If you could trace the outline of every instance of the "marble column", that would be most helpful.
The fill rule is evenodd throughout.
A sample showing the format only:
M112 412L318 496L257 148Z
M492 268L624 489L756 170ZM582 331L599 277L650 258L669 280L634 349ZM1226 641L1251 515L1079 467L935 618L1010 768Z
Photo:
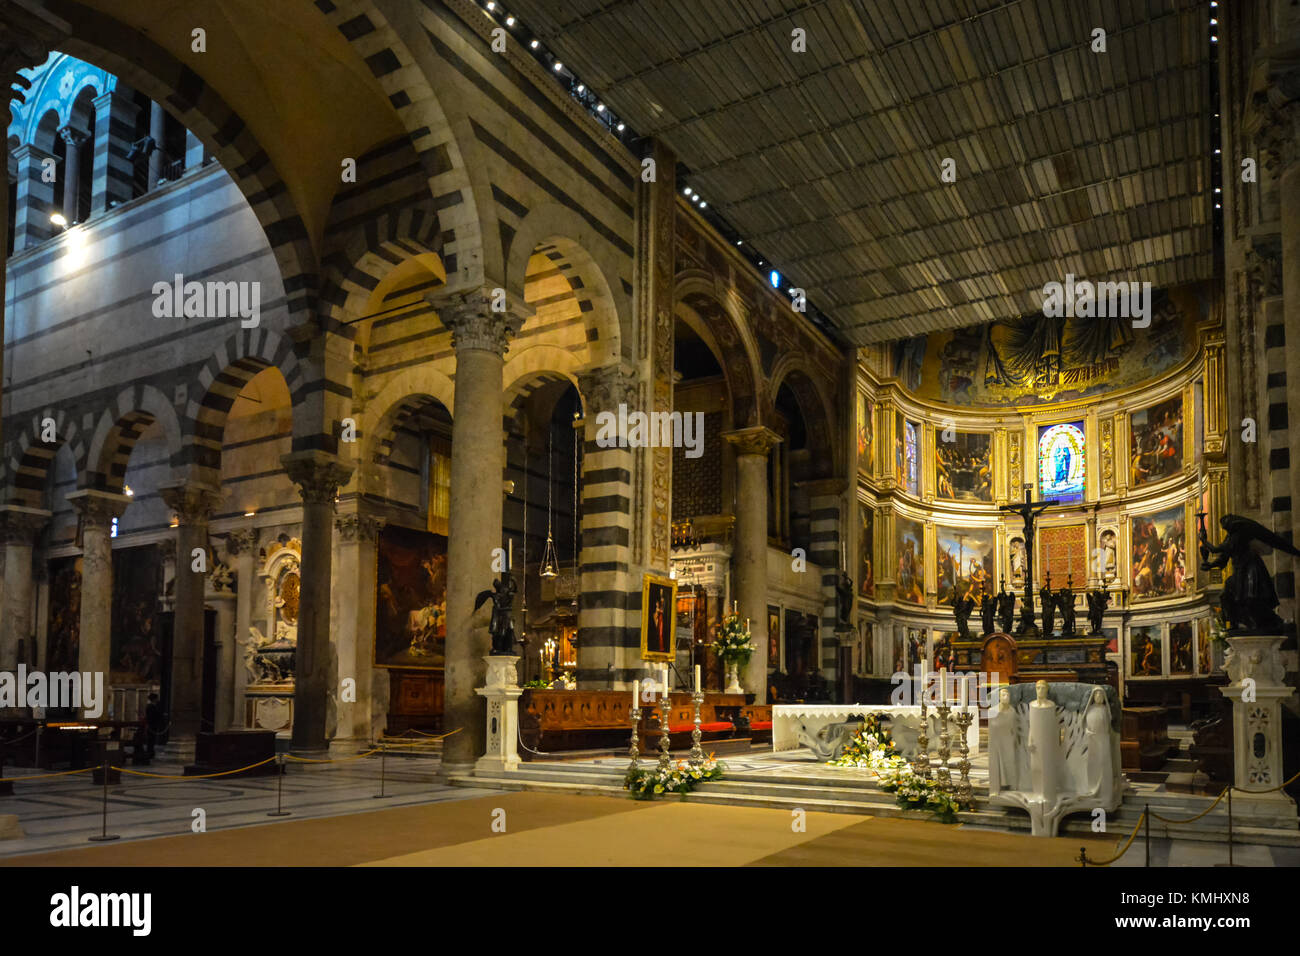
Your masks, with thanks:
M44 181L45 159L54 160L54 156L29 143L20 145L13 152L17 167L17 184L15 202L15 219L14 252L17 253L33 247L50 238L56 230L49 217L54 211L54 183Z
M150 127L150 136L154 142L155 147L148 157L148 173L147 188L149 192L156 189L162 176L164 162L165 130L166 113L158 102L154 101L151 105Z
M200 726L205 629L204 624L205 582L215 560L209 545L208 520L223 496L220 489L200 483L182 483L159 488L160 497L177 516L175 586L174 591L173 641L170 726L172 739L182 737L191 738L200 731L213 732L216 727ZM196 551L203 552L202 570L196 570Z
M232 721L233 705L232 689L236 668L242 666L235 638L237 594L232 590L209 589L205 594L205 603L216 611L215 635L217 672L215 676L214 731L219 732L230 726Z
M112 599L112 557L111 536L113 519L121 517L131 499L126 496L98 490L81 490L67 495L67 500L79 516L82 547L78 671L103 674L106 693L109 681Z
M353 468L334 456L315 449L284 454L281 460L290 479L298 486L303 502L300 604L296 661L292 747L295 752L318 752L327 749L327 729L333 702L337 700L336 670L332 665L332 650L330 636L330 604L334 503L338 490L350 477Z
M734 447L737 470L735 538L732 558L735 592L739 615L749 620L751 643L756 647L741 680L746 690L755 694L755 703L766 703L767 681L767 591L768 489L767 457L780 440L780 435L763 426L754 426L723 434Z
M231 685L230 716L229 729L241 729L246 726L244 693L248 682L248 675L243 663L244 659L242 642L250 640L252 602L259 591L255 568L258 546L258 528L249 528L232 531L225 538L227 552L235 559L236 596L235 624L234 629L235 663Z
M617 412L620 404L635 408L637 389L634 372L625 366L607 366L579 374L579 387L586 404L583 435L580 577L578 624L578 667L575 675L580 689L621 689L648 673L639 657L639 606L641 583L632 556L635 449L603 446L595 442L601 429L598 422L601 412ZM537 648L529 647L535 660Z
M504 356L509 339L518 332L523 320L519 305L503 312L493 311L494 290L484 289L432 301L444 325L451 330L456 357L448 546L447 627L443 730L459 732L444 742L443 765L445 771L467 771L483 752L486 722L484 705L475 692L487 680L484 659L490 649L487 606L475 613L473 599L494 580L493 549L503 547L501 482L505 471L502 438Z
M132 145L135 122L139 109L124 92L120 80L118 87L93 100L95 111L95 139L92 154L92 191L90 217L104 212L114 203L130 202L134 194L134 165L126 158Z
M372 720L373 640L375 621L376 542L384 520L364 514L352 513L338 516L335 521L337 551L336 582L332 594L334 627L339 665L338 681L341 692L343 680L352 679L355 699L348 702L340 692L337 719L337 737L362 742L372 739Z
M0 539L4 547L3 603L0 607L0 671L11 671L16 667L20 643L26 648L25 659L33 660L32 646L35 634L33 626L33 542L50 518L50 512L13 505L0 507Z
M79 184L83 144L90 138L88 133L71 126L64 126L57 131L65 144L65 160L62 175L64 189L63 214L69 225L79 221Z

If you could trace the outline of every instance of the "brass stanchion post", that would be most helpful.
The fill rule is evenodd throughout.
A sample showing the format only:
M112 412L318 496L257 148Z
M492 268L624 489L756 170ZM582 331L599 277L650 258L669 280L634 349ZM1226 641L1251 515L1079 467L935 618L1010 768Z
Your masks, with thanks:
M104 752L102 798L102 817L101 834L92 836L87 839L92 842L103 842L117 840L120 836L107 834L107 816L108 788L111 762L109 749L106 745Z
M283 779L286 767L284 754L279 754L277 762L277 775L278 779L277 788L277 810L266 813L269 816L277 817L291 815L291 813L282 810L282 795Z
M385 791L386 773L386 746L382 741L380 745L381 761L381 781L380 792L372 798L378 799L386 797Z
M1232 797L1233 786L1229 783L1228 790L1228 843L1229 867L1234 866L1233 849L1233 820Z
M1145 846L1145 866L1150 868L1150 817L1149 804L1144 805L1144 824Z

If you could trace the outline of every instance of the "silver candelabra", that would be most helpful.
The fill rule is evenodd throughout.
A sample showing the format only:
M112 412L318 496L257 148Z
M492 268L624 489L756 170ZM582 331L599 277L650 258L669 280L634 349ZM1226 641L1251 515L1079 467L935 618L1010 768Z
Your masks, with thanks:
M692 732L693 745L690 751L689 760L692 765L699 766L704 762L704 756L701 745L701 706L704 699L703 693L697 690L693 693L692 697L694 704L694 726Z
M670 701L667 693L665 693L660 704L660 726L661 733L659 746L660 752L658 763L659 771L666 774L671 770L669 726L670 714Z
M631 740L629 748L630 763L629 768L629 773L635 773L639 768L639 745L638 728L641 715L641 710L638 704L634 704L630 710L631 724Z

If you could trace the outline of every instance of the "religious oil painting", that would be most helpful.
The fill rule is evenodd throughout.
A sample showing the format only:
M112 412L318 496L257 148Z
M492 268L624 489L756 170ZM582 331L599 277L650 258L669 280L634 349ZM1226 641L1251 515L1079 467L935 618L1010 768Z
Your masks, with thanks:
M1129 637L1130 657L1130 677L1161 677L1163 672L1162 657L1162 640L1160 625L1145 625L1131 628Z
M1132 414L1130 421L1130 486L1136 487L1175 475L1181 471L1183 460L1183 420L1182 397L1177 396Z
M870 598L874 595L874 565L873 554L874 532L874 509L866 503L860 503L860 528L859 595Z
M1039 427L1038 449L1039 497L1045 500L1054 499L1062 503L1082 501L1085 491L1085 471L1086 465L1084 423L1080 421Z
M853 666L855 674L866 676L874 673L874 660L873 627L872 623L865 621L859 621L858 626L857 641L854 648L854 657Z
M1147 516L1136 516L1131 519L1131 592L1134 599L1148 599L1180 594L1186 591L1185 532L1185 512L1181 505Z
M162 648L157 617L157 601L162 589L163 571L160 552L157 544L133 548L113 550L113 594L110 649L110 682L115 685L150 684L160 682L162 675Z
M918 468L919 436L919 426L898 414L896 423L895 452L896 480L902 489L912 495L917 495L919 487Z
M445 604L447 565L446 560L447 540L444 536L397 526L387 526L380 532L377 550L375 664L382 667L440 668L444 666L446 637Z
M939 604L951 604L969 594L978 601L979 595L997 591L994 581L994 529L953 528L936 526L937 591Z
M894 626L892 640L893 673L902 673L908 671L907 652L904 630L901 626Z
M1212 638L1212 620L1209 616L1198 619L1197 624L1197 673L1204 675L1214 674L1221 667L1223 654L1221 649L1222 645L1215 643Z
M48 672L77 670L79 658L79 637L81 594L81 575L82 559L78 555L49 560L49 590L45 668Z
M857 446L859 471L870 475L872 469L871 463L874 446L874 405L865 394L858 393L857 420Z
M939 497L952 500L991 502L992 498L991 435L979 433L946 432L947 438L942 430L937 433L936 448L936 492Z
M1170 624L1169 636L1170 652L1170 674L1193 674L1193 626L1191 620Z
M898 558L896 577L897 601L924 605L924 528L921 522L898 516L896 520L896 551Z
M641 659L653 661L672 661L676 655L673 640L673 618L672 609L675 604L676 581L671 578L647 574L643 578L641 621Z

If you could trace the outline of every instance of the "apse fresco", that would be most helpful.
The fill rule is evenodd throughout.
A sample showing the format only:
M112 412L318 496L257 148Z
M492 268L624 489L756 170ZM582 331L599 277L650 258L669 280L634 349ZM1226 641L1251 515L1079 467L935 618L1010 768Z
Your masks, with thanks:
M918 495L918 469L919 425L906 420L900 413L897 419L897 427L895 447L896 479L900 487L911 495Z
M113 550L113 592L110 649L110 682L116 685L147 684L159 682L162 675L162 649L157 618L157 605L162 586L162 562L158 545L148 545L140 547Z
M857 424L857 440L858 462L859 471L868 474L872 471L871 462L874 439L874 425L873 421L874 405L864 394L859 393L858 397Z
M992 593L997 590L994 580L994 529L951 528L936 526L937 591L939 603L952 605L956 599L964 597L969 593L976 597L985 592Z
M945 441L941 432L936 443L936 492L939 497L954 500L992 501L991 434L955 432L952 441Z
M440 668L444 666L446 635L446 537L392 525L382 529L378 539L376 584L377 588L375 646L374 659L376 666Z
M1162 659L1161 655L1162 639L1159 625L1133 627L1130 632L1130 677L1162 676Z
M1084 423L1080 421L1039 427L1038 449L1039 497L1044 500L1054 499L1062 503L1082 501L1085 490L1085 446Z
M1131 593L1135 599L1154 598L1185 593L1186 588L1185 541L1185 512L1181 505L1147 516L1139 516L1131 518Z
M1181 396L1178 396L1132 414L1130 421L1130 486L1136 487L1178 474L1182 470L1183 456L1183 413Z
M896 518L896 551L898 558L896 578L897 601L916 604L924 604L924 529L921 523L901 516Z
M1183 287L1169 292L1152 290L1151 327L1135 332L1130 318L1050 318L1036 312L1014 320L967 327L894 343L892 370L904 386L921 397L964 406L1027 405L1084 398L1145 382L1176 366L1196 348L1195 320L1208 308L1209 285Z
M864 597L874 597L874 570L873 553L874 531L874 509L866 503L860 503L860 524L861 528L860 539L859 584L859 594Z

